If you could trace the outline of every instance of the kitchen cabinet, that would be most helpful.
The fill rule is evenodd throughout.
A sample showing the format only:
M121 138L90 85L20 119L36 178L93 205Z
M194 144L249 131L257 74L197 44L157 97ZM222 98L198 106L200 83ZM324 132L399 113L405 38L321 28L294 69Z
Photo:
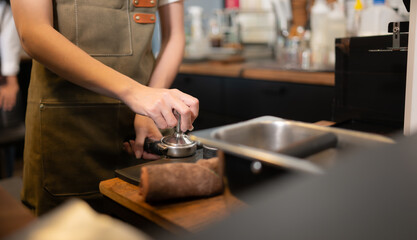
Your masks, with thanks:
M271 115L287 119L311 122L322 120L330 120L331 114L331 108L333 97L333 87L302 84L279 82L245 79L230 79L225 82L225 90L228 96L225 104L228 112L234 116L244 119L258 117L264 115Z
M200 103L200 111L199 116L194 124L196 129L202 129L219 126L266 115L270 115L288 119L309 122L313 122L323 120L331 120L334 91L334 87L327 85L320 85L258 79L250 79L242 77L230 77L180 73L178 74L172 87L178 89L199 99Z

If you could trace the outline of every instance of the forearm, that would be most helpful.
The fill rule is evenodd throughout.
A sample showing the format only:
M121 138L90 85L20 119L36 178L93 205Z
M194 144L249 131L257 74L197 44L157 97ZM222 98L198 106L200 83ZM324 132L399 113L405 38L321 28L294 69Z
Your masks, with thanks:
M45 24L33 29L25 28L20 30L22 45L27 53L32 57L44 65L49 69L64 78L78 85L107 96L121 99L125 92L134 87L138 87L138 84L131 79L103 64L90 56L72 43L50 26ZM30 38L30 42L25 40Z
M118 72L93 58L75 45L53 28L53 3L49 0L39 0L35 1L27 0L11 0L13 13L22 45L27 53L35 59L60 76L78 85L104 95L122 100L125 103L135 112L139 114L151 117L160 128L164 128L175 126L177 121L172 111L173 109L180 113L183 120L181 128L185 131L192 128L192 123L198 114L198 100L177 90L160 89L147 87L138 83L129 77Z
M157 60L157 64L151 79L149 86L157 88L169 88L174 80L183 57L185 41L183 10L183 5L182 1L168 4L159 8L161 26L162 44L161 42L162 47Z
M12 6L13 14L22 45L25 51L32 57L60 76L76 84L101 94L120 99L124 96L126 91L135 91L136 88L144 87L128 77L121 74L96 60L72 43L57 31L53 27L53 8L51 0L40 0L36 1L24 0L15 0L11 2Z
M157 88L169 88L172 84L177 74L180 65L182 61L185 43L185 39L183 34L179 34L170 37L173 38L166 43L163 43L161 51L157 60L157 64L152 75L151 80L149 86Z
M110 68L91 57L86 53L74 45L52 28L43 25L36 28L40 31L35 31L21 34L23 43L26 36L32 39L30 43L24 44L24 47L31 56L59 75L74 83L104 95L120 99L130 107L134 112L151 117L157 124L161 128L165 128L175 126L176 120L172 112L172 108L182 113L182 119L187 118L188 122L184 126L184 130L190 129L194 120L198 113L198 101L190 96L184 94L178 91L168 91L165 89L152 89L138 83L132 79Z
M135 97L148 88L136 82L132 79L116 71L93 58L66 38L53 28L53 8L52 1L48 0L40 0L36 1L24 0L15 0L11 2L13 14L22 45L25 51L33 58L41 63L49 69L65 79L83 87L107 96L122 100L137 112L146 114L142 106L132 106Z

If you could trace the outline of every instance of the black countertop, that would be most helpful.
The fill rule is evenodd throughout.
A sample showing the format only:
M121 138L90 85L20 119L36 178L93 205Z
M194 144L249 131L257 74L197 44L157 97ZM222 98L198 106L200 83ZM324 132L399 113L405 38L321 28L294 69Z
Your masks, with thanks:
M229 218L199 233L185 237L181 235L181 239L321 239L417 239L417 150L417 136L407 137L401 137L396 144L370 151L353 152L339 161L339 164L333 167L324 176L295 176L285 181L279 180L270 182L261 186L250 193L250 197L254 200L249 208L235 214Z

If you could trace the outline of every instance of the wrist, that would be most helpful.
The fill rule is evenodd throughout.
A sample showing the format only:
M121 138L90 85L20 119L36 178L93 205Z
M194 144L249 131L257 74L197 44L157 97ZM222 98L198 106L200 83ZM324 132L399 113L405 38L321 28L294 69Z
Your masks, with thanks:
M115 87L114 92L118 99L128 104L129 100L139 92L140 92L141 86L143 86L132 79L127 77L126 77L123 82L125 83L122 83L118 84L118 88L116 88Z
M142 102L141 101L141 97L143 92L147 87L136 82L137 81L131 80L132 81L127 84L123 84L124 87L120 89L121 90L117 92L118 99L125 103L130 109L136 113L143 114L143 109L138 109L138 103Z
M7 85L8 84L17 85L18 83L18 81L17 76L5 76L6 80Z

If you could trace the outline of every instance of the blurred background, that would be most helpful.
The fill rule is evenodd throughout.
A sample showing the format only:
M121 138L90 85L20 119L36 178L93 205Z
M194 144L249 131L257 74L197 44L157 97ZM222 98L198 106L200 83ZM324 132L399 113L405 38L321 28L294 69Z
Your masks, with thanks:
M187 45L185 60L196 60L204 58L217 59L223 59L237 54L244 60L269 57L275 59L284 68L296 69L333 70L335 62L334 43L335 38L388 34L388 23L395 21L408 21L409 14L401 0L269 0L217 0L211 1L189 0L185 2L185 26L187 37Z

